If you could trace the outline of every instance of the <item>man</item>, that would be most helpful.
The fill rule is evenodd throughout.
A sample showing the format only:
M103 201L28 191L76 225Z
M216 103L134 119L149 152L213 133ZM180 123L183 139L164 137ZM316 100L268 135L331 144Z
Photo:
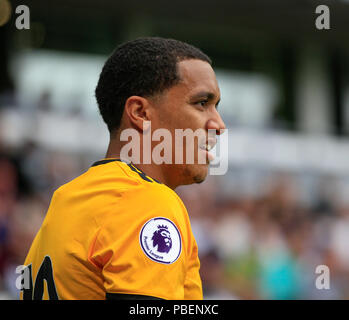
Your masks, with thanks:
M198 49L188 44L171 39L155 38L144 38L128 42L119 46L104 64L96 90L96 96L100 112L110 132L110 142L105 159L95 162L87 172L59 188L54 194L44 222L33 243L25 262L26 268L22 275L29 275L30 282L21 294L24 299L202 299L202 293L197 246L191 230L188 214L181 200L173 190L180 185L203 182L207 174L210 156L208 152L215 142L208 137L209 130L219 134L225 126L216 109L220 98L220 92L210 59ZM166 129L174 138L176 129L201 129L205 134L204 144L198 140L190 146L204 153L207 161L199 164L197 153L193 163L145 163L144 158L137 164L120 159L122 148L129 142L121 139L122 133L129 128L140 134L140 151L142 155L145 148L142 138L146 133L149 122L153 133L158 128ZM150 151L160 142L152 141Z

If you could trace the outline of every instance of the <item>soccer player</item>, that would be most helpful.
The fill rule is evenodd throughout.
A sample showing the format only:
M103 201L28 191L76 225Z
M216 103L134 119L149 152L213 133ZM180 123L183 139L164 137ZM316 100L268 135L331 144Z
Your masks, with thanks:
M83 174L55 191L42 226L35 238L26 259L22 277L29 279L21 292L21 299L203 299L199 269L198 248L192 232L186 208L174 190L177 186L202 182L207 175L210 157L208 151L215 143L206 135L205 142L198 150L205 153L206 163L158 163L141 161L137 164L120 159L121 150L128 142L120 138L125 129L132 129L140 135L140 154L143 154L146 123L150 123L152 132L160 128L168 130L174 138L176 129L201 129L206 133L211 130L218 134L224 129L224 124L217 110L220 94L218 84L209 58L196 47L173 39L155 38L141 38L123 44L116 48L103 67L96 90L96 97L101 115L110 132L110 141L105 159L96 162ZM151 150L159 143L152 141Z

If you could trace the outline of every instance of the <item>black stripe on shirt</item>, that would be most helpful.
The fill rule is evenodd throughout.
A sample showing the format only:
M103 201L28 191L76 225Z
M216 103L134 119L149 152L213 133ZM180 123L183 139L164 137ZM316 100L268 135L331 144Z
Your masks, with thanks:
M100 160L94 163L93 163L92 167L108 163L116 161L121 161L122 163L122 160L120 159L106 159L104 160Z
M132 171L136 172L142 179L146 181L151 183L153 182L152 180L160 184L162 183L153 178L148 177L143 171L135 166L131 163L128 163L124 162L128 165ZM118 161L123 162L121 159L103 159L105 160L100 160L94 163L93 163L92 167L105 164L112 162Z

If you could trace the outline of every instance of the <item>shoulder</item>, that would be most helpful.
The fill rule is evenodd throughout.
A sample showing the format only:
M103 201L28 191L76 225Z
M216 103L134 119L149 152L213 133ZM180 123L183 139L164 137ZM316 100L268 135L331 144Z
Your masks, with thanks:
M184 230L188 230L189 222L187 210L176 192L165 185L147 176L141 171L135 167L119 161L115 161L91 167L88 171L70 182L60 187L55 193L52 201L61 208L69 206L71 212L83 212L79 217L95 221L97 227L112 231L119 230L119 232L126 232L128 228L138 228L149 220L154 218L161 217L170 220Z
M157 183L140 183L122 191L116 205L115 206L110 213L108 213L106 219L116 220L125 216L126 219L139 220L143 220L155 216L165 216L169 218L179 219L182 220L187 214L186 208L176 193L165 185Z
M186 210L176 193L164 185L156 184L145 185L145 183L126 191L116 207L111 211L102 216L99 222L100 225L98 239L98 244L99 248L107 252L116 252L130 256L134 256L143 261L148 265L150 260L167 264L171 264L177 260L183 251L183 260L185 262L192 245L192 236L189 218Z
M143 183L136 186L132 187L134 188L129 188L125 194L125 200L132 200L136 201L137 200L142 202L137 204L143 203L148 205L153 206L161 204L161 205L166 206L172 205L181 207L182 203L180 199L176 193L171 189L164 184L156 183Z
M156 183L150 183L148 184L139 184L124 191L116 204L105 210L104 214L97 217L99 225L103 231L111 235L117 233L126 237L135 232L139 233L145 225L152 225L158 223L156 226L165 224L169 227L173 227L179 230L186 235L190 229L190 224L188 214L186 209L182 202L176 193L165 185Z

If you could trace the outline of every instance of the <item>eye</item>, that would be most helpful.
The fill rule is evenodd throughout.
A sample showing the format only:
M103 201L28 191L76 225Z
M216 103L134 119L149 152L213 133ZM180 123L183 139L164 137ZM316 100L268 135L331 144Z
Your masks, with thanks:
M209 100L201 100L196 103L197 104L198 104L204 107L205 106L207 105L208 101Z

